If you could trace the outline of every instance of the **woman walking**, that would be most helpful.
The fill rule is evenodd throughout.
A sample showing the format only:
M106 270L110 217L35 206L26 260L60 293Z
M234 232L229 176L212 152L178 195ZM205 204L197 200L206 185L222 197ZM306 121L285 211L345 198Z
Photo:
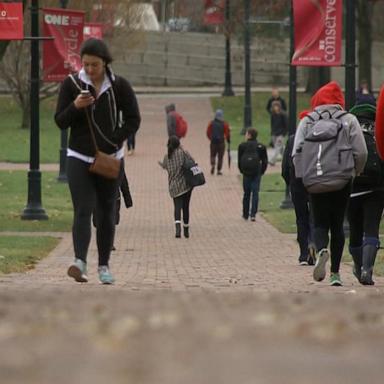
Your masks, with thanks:
M189 208L192 192L192 188L187 185L183 172L183 165L185 158L191 156L181 147L179 138L176 136L171 136L168 140L167 144L168 152L165 156L163 162L158 162L162 167L167 170L168 174L169 194L173 198L174 206L175 234L176 239L181 237L181 220L183 220L183 229L184 237L189 239Z
M67 156L67 175L74 211L74 215L72 231L75 259L68 269L68 275L78 282L87 282L87 255L91 237L91 216L97 204L97 224L98 273L101 284L112 284L114 279L109 269L109 261L115 230L116 201L123 171L122 165L124 154L123 142L127 139L128 135L136 132L140 124L140 115L135 95L129 83L122 77L114 75L109 65L113 61L107 45L101 40L91 38L85 41L80 50L82 68L77 74L68 76L61 85L55 117L56 122L60 129L71 128ZM120 178L116 179L108 179L88 171L94 160L95 149L86 115L87 110L93 128L97 145L100 150L121 160Z

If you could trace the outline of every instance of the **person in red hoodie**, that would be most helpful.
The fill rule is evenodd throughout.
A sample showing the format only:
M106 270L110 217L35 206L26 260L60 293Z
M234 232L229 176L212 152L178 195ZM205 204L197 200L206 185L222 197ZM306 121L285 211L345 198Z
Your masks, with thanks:
M229 145L230 141L230 129L228 123L224 119L223 112L221 109L217 109L215 114L215 118L209 124L207 128L207 136L210 141L210 154L211 170L211 174L214 174L215 169L216 157L218 158L217 169L217 175L222 175L223 158L225 151L225 139Z
M343 223L351 190L351 179L337 188L328 188L331 186L340 185L340 180L329 180L327 186L329 191L317 193L310 192L310 199L313 212L314 224L314 238L317 255L316 263L313 272L314 281L323 281L326 275L326 263L331 256L330 284L334 286L342 285L339 271L345 240ZM314 114L317 114L319 119L328 119L337 115L339 111L343 111L345 106L344 95L338 83L332 81L319 89L311 99L311 106ZM349 113L341 114L338 118L341 122L349 144L351 148L354 165L354 175L360 174L364 168L367 156L367 150L362 130L356 117ZM305 138L314 125L311 113L301 120L296 132L292 153L296 174L299 178L303 176L299 155L302 150Z

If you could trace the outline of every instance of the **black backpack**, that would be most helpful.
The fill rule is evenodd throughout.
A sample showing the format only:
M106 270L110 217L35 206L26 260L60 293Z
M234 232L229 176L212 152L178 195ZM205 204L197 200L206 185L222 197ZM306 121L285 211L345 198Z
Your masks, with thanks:
M376 142L374 133L374 129L375 123L372 121L366 121L364 122L360 122L365 140L367 148L368 154L366 163L363 171L360 175L355 177L353 182L354 186L361 186L372 187L381 186L384 181L384 162L380 158L377 151Z
M257 143L256 145L249 145L248 143L247 147L240 160L240 168L243 174L247 176L255 176L261 173L261 162L259 154L257 147Z

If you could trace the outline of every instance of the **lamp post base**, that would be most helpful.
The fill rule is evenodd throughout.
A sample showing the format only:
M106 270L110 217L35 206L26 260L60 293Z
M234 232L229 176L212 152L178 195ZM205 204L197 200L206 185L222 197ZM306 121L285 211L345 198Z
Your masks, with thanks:
M24 220L48 220L48 216L45 211L42 207L41 205L33 205L31 204L26 207L21 215L21 219Z

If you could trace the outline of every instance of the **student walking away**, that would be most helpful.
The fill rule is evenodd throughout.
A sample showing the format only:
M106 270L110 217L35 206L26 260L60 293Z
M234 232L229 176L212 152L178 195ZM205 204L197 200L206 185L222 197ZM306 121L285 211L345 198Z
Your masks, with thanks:
M290 135L284 152L282 163L282 176L288 186L294 207L296 219L297 235L297 241L299 245L300 253L298 260L300 265L314 265L316 260L316 250L313 239L313 220L311 212L308 192L304 186L301 178L296 178L292 156L292 152L294 140L294 135Z
M210 141L210 152L211 174L215 173L216 158L217 156L217 175L222 175L223 158L225 151L225 142L226 140L229 146L230 142L230 130L229 125L224 119L224 115L222 109L217 109L215 115L214 120L211 121L208 126L206 132L207 136Z
M243 176L243 212L242 216L244 220L248 220L249 216L251 217L251 221L255 221L258 208L260 183L262 175L264 174L267 168L268 160L266 148L265 146L257 141L257 132L254 128L247 129L246 138L246 142L241 143L238 148L238 167Z
M274 147L273 154L269 162L269 164L273 166L280 157L281 159L284 151L284 139L288 132L288 121L286 113L282 110L280 102L276 101L272 102L271 125L271 131L273 147Z
M303 183L309 193L314 220L314 237L317 254L317 258L313 273L314 280L321 281L326 277L326 263L331 256L331 267L330 284L334 286L342 285L339 270L345 241L343 222L350 194L352 178L362 172L367 158L367 150L364 138L358 121L355 116L344 110L344 96L340 87L336 82L330 82L318 90L312 98L311 103L313 111L300 121L296 133L292 152L296 178L302 178Z
M356 105L361 104L370 104L376 106L376 101L375 97L372 92L367 81L366 80L362 80L360 84L360 86L356 93Z
M171 136L168 140L167 147L168 151L164 158L163 162L159 162L160 166L168 171L168 182L170 195L173 199L174 205L175 235L176 239L181 237L181 224L183 221L183 233L185 238L189 238L189 225L190 215L189 208L192 192L192 188L188 186L184 176L183 165L186 158L192 158L190 154L181 147L179 138L176 136Z
M374 133L375 127L375 120L376 110L375 106L367 104L361 104L353 107L349 112L356 116L360 123L365 140L368 152L367 160L364 168L360 175L356 176L353 181L351 197L348 208L348 216L350 232L349 241L349 251L353 259L354 263L353 273L360 283L364 285L374 285L372 277L374 264L379 246L379 228L384 206L384 162L380 158L377 151Z
M140 123L140 114L135 94L129 83L123 78L114 74L110 66L112 59L107 46L102 40L92 38L85 41L81 47L80 52L82 67L78 74L67 76L61 86L56 109L55 120L60 129L71 128L67 156L67 175L74 211L74 217L72 230L75 259L68 269L68 275L78 282L87 282L87 257L91 236L91 217L97 202L97 227L98 273L101 284L110 284L115 281L108 267L115 228L116 201L123 170L121 166L119 179L108 179L89 171L90 165L94 162L95 148L85 113L87 109L94 132L97 145L101 151L114 156L123 162L124 151L123 144L127 137L138 130Z
M176 136L180 139L185 137L187 133L188 129L188 123L180 113L176 111L176 107L175 104L170 104L165 107L167 122L167 131L168 137Z
M118 194L116 201L115 214L115 225L118 225L120 221L121 199L121 195L123 196L124 204L127 209L133 206L132 196L131 195L128 180L126 176L124 169L122 175L121 182ZM97 215L98 203L96 203L96 209L94 210L92 219L94 227L97 228ZM116 250L115 246L113 241L111 249L112 251Z

